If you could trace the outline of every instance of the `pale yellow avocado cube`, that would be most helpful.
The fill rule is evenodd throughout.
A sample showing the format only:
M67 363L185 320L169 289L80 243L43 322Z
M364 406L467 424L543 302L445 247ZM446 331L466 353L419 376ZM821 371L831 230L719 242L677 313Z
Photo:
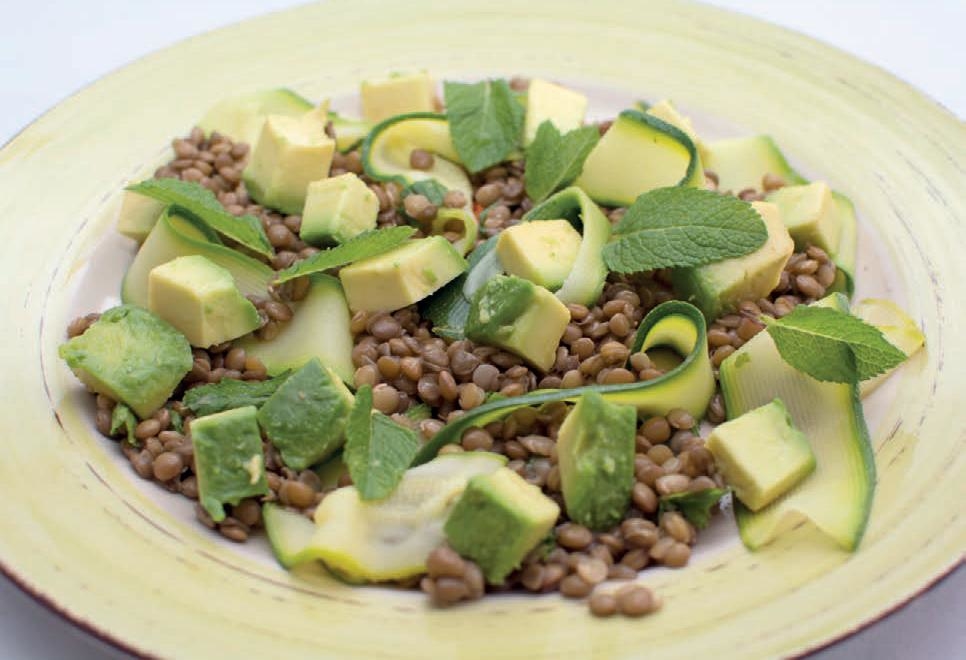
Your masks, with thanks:
M117 228L120 233L139 242L143 242L151 231L166 207L165 203L132 191L124 191L121 206L119 213Z
M532 79L528 89L524 133L524 144L529 145L535 138L539 125L548 119L562 134L582 126L588 104L586 95L542 79Z
M277 209L286 214L301 214L305 203L308 184L328 176L336 144L325 132L327 103L299 118L281 115L269 115L266 119L252 153L250 162L243 175L249 194L260 204Z
M432 236L427 238L412 240L381 255L359 261L341 269L339 274L350 309L357 311L394 311L423 299L453 280L466 269L466 261L445 237Z
M707 319L712 320L727 312L734 310L741 301L764 298L777 286L786 263L794 250L794 243L782 220L781 213L776 205L766 202L753 202L752 207L756 209L764 222L768 235L766 241L758 250L742 257L728 259L697 267L673 269L672 274L673 287L679 296L701 309Z
M322 179L309 184L301 221L300 236L304 241L316 245L328 242L341 243L365 231L375 229L379 208L378 197L356 174L350 172L334 177Z
M837 254L842 227L837 207L830 188L825 182L818 181L805 185L786 186L769 194L766 200L777 205L781 212L784 223L798 248L803 249L809 244L816 245L832 255Z
M571 271L581 244L581 236L566 219L527 222L512 226L500 233L496 248L497 255L506 272L552 290L559 289Z
M815 469L816 461L810 445L805 435L795 427L783 402L779 398L716 427L709 437L706 446L715 458L715 464L738 499L754 512L760 510L788 491Z
M651 106L647 109L646 113L660 119L684 132L691 140L695 146L700 158L703 163L708 161L708 150L704 143L697 134L690 119L681 115L669 100L665 99Z
M363 117L368 122L377 123L387 118L400 114L418 112L436 112L436 100L434 82L426 71L409 74L395 74L385 78L364 80L361 85L361 100Z
M179 330L193 346L208 347L248 334L260 326L260 317L254 305L240 293L230 272L201 255L180 257L155 267L150 271L148 279L148 309Z

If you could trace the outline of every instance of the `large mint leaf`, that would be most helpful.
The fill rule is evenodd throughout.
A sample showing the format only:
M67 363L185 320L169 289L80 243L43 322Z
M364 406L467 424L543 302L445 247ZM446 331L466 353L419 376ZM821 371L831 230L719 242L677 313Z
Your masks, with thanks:
M150 179L127 187L127 190L153 198L166 204L178 206L195 216L219 234L231 239L251 250L266 257L271 257L274 253L260 221L251 215L235 216L227 212L211 191L197 183L168 178L162 179Z
M367 385L359 388L355 396L355 403L348 418L343 458L353 482L362 500L379 500L389 496L398 484L418 450L420 444L415 432L396 423L381 413L372 411L372 388Z
M510 152L516 147L521 134L525 111L505 80L488 80L477 83L462 83L446 81L444 85L444 95L451 138L463 164L471 172L478 172L505 159Z
M233 379L224 379L219 382L195 387L187 391L183 398L183 403L198 416L205 416L228 410L252 405L259 408L271 396L286 379L290 373L286 372L274 378L262 381L245 381Z
M302 276L335 268L360 260L378 256L404 243L416 231L413 227L397 226L369 231L352 238L340 245L317 253L279 272L274 284L279 284Z
M525 170L526 191L533 202L538 203L556 191L566 186L579 176L587 156L599 140L599 132L596 126L586 126L563 134L548 120L540 124L534 140L528 149Z
M788 364L820 381L856 383L886 372L905 361L905 354L888 341L877 328L848 313L829 308L800 305L779 321L764 317L767 329L782 357Z
M668 267L692 267L749 254L763 245L767 238L767 230L758 212L748 202L710 191L685 187L668 187L641 194L628 209L614 231L615 237L603 250L604 261L612 272L629 273Z

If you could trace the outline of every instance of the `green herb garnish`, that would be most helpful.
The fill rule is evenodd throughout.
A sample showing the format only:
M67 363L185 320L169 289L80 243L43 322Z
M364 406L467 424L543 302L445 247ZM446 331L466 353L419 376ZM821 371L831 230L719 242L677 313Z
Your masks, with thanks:
M667 187L641 194L629 208L614 230L615 237L603 249L604 262L612 272L629 273L668 267L692 267L749 254L763 245L767 238L767 230L758 212L747 202L710 191L686 187Z
M393 492L417 452L420 444L415 432L392 421L389 417L372 409L372 388L366 385L359 388L355 396L355 403L349 415L346 427L346 439L343 451L343 459L362 500L382 500Z
M763 317L766 327L783 359L790 365L818 380L846 383L858 383L886 372L904 361L907 356L887 340L877 328L848 313L825 307L799 305L789 314L779 320Z
M678 493L661 497L659 504L659 512L672 511L678 511L699 530L706 527L710 520L710 509L729 491L725 489L709 488L699 491Z
M407 418L416 422L428 419L432 416L432 410L427 404L423 403L414 405L407 409L403 414Z
M274 282L277 285L310 274L320 272L345 265L360 260L380 255L404 243L415 232L415 228L406 226L397 226L364 232L335 247L322 251L279 272Z
M168 178L163 179L150 179L127 187L128 190L183 209L203 222L216 232L263 256L271 257L274 253L263 228L260 220L251 215L235 216L227 212L211 191L197 183Z
M505 80L488 80L477 83L462 83L446 81L444 85L444 96L452 140L463 164L470 172L475 173L500 162L516 147L521 135L524 118L524 109Z
M183 398L183 404L193 411L197 416L205 416L224 411L249 406L260 407L278 388L286 379L291 372L287 372L274 378L262 381L245 381L233 379L224 379L219 382L195 387L187 391Z
M437 206L442 205L447 189L435 179L425 179L413 183L405 188L402 193L403 198L411 194L420 194L428 198L431 203Z
M599 140L599 132L596 126L586 126L563 134L548 120L540 124L534 140L528 148L525 170L526 191L534 203L538 203L556 191L565 187L580 175L585 159Z
M138 423L137 418L132 410L126 405L119 402L115 406L112 412L109 434L113 435L124 429L126 433L126 440L130 445L135 446L139 445L140 443L135 436L135 429Z

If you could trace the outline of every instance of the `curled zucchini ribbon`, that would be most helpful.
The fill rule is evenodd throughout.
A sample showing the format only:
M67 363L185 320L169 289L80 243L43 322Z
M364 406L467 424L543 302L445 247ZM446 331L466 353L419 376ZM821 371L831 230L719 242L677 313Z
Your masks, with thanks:
M574 403L587 391L597 391L611 402L635 406L641 416L666 415L672 408L684 408L696 418L702 417L714 393L715 383L708 355L705 320L697 307L682 301L668 301L654 308L641 323L631 349L632 353L663 347L672 349L684 358L681 363L658 378L641 382L606 385L593 385L568 389L538 390L523 396L494 400L474 409L443 427L416 455L412 464L417 465L430 461L444 445L459 442L466 429L483 426L498 420L521 408L561 401Z

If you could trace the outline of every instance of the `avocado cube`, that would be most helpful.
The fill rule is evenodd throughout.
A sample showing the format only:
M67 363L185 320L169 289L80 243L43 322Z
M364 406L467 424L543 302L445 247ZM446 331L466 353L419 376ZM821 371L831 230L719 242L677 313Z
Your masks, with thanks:
M512 226L500 233L496 247L496 253L506 272L525 279L551 290L559 289L571 271L581 244L581 235L567 220L559 219L527 222Z
M240 293L230 272L202 255L193 255L176 258L150 270L148 281L148 309L183 333L191 345L201 347L216 345L252 332L260 326L260 317L254 305Z
M369 79L362 82L360 91L363 116L367 122L377 123L396 115L417 112L434 112L436 108L436 100L434 82L426 71L407 74L393 74L385 78Z
M325 134L326 116L326 105L298 117L279 115L268 115L252 151L250 163L242 174L249 194L262 205L274 208L286 214L301 214L305 203L308 185L312 182L328 176L335 148L335 142Z
M620 522L628 508L635 479L634 467L637 414L633 406L607 402L598 392L590 391L583 395L565 419L559 430L557 445L561 487L568 516L576 522L596 531L607 530Z
M785 186L769 194L766 199L778 206L784 223L795 243L797 249L803 250L810 244L820 247L831 255L837 254L842 227L837 206L833 198L832 192L827 183L819 181L804 185Z
M566 306L545 288L538 286L527 280L513 276L498 276L489 280L474 296L465 328L466 336L473 341L505 349L519 356L541 371L548 371L554 364L558 345L570 320L570 313Z
M749 411L734 419L717 426L709 437L706 446L714 457L718 469L732 488L736 497L752 511L760 510L788 491L815 469L816 461L806 436L795 427L783 402L778 398L769 403Z
M476 562L480 567L487 581L492 584L502 584L506 576L521 565L523 560L548 534L559 516L559 507L555 502L543 494L538 487L528 483L514 471L503 467L493 473L472 477L443 526L447 540L460 555Z
M383 254L356 262L341 269L339 274L350 309L357 311L393 311L412 304L428 296L455 278L467 268L465 260L446 238L438 235L425 238L412 240Z
M375 229L379 206L378 199L373 191L354 173L346 173L338 176L322 179L309 184L301 221L300 237L306 242L316 245L333 242L341 243L368 230Z
M164 404L193 364L191 349L185 337L169 324L143 308L123 304L107 311L81 335L73 338L60 346L59 353L77 377L92 390L130 406L142 419L151 415Z
M145 240L164 211L166 206L164 202L130 191L124 191L121 207L118 216L117 228L120 233L141 243Z
M765 224L768 234L766 241L758 250L742 257L728 259L696 267L673 269L672 282L678 296L694 304L701 310L709 321L735 309L742 300L757 300L768 295L778 284L783 269L794 249L794 244L784 224L778 207L769 202L753 202L752 206L757 210Z
M535 138L540 124L548 120L563 134L582 126L589 100L586 95L542 79L532 79L528 88L524 132L524 144L529 145Z
M262 444L255 406L246 406L194 419L190 424L200 504L217 523L225 518L224 504L237 504L246 497L268 494L269 490L266 477Z
M313 358L288 378L268 399L259 410L257 418L266 435L280 452L285 465L295 470L303 470L326 458L344 444L344 432L346 421L354 400L353 396L340 379L322 365L318 358Z

